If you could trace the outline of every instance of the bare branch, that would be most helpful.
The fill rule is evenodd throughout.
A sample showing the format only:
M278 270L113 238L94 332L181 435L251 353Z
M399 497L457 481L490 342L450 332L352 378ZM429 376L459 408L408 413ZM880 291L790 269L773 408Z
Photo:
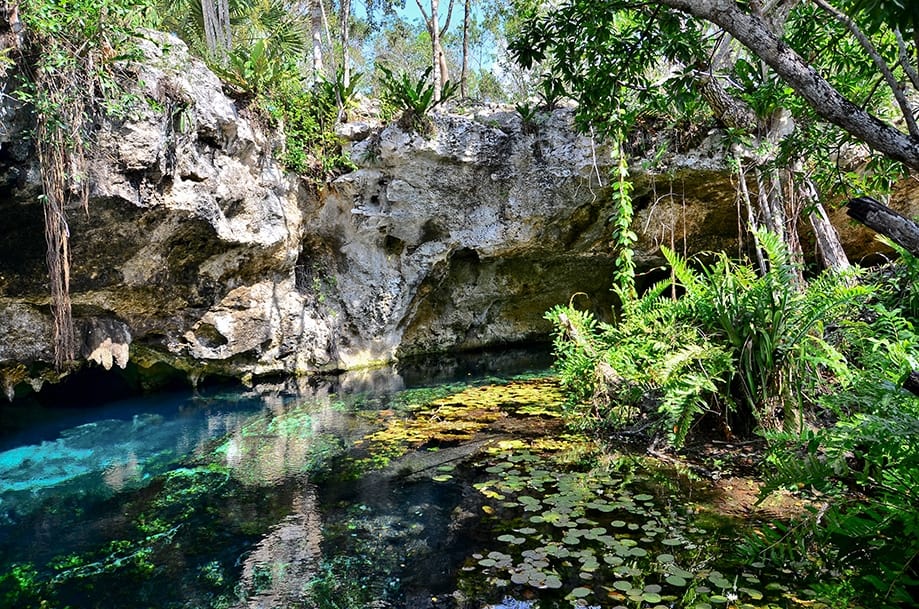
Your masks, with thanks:
M422 4L421 0L415 0L416 4L417 5L426 24L429 30L431 29L431 19L425 10Z
M895 28L894 31L898 45L899 55L899 62L905 73L906 73L915 89L919 90L919 72L912 66L903 36L898 28Z
M870 40L850 17L828 3L824 0L813 0L818 7L830 14L838 21L843 24L859 43L872 60L878 70L882 73L900 108L907 125L909 133L914 137L919 137L919 130L911 107L889 66L880 55Z
M449 28L450 23L452 18L454 5L454 0L450 0L447 11L447 18L444 26L440 31L440 36L442 37L445 35Z

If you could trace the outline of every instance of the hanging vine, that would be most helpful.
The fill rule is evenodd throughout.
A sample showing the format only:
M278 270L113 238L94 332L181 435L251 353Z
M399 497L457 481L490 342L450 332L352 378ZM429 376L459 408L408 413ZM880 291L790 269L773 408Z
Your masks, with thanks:
M633 255L633 246L637 239L637 235L632 229L634 212L631 194L634 186L629 178L628 160L624 148L624 130L616 134L615 147L618 160L613 181L611 186L616 207L611 221L613 225L613 243L618 249L615 264L614 281L617 292L624 305L637 297L635 282L635 265Z
M84 209L88 210L88 183L85 176L86 159L82 140L86 110L79 87L84 84L73 69L54 72L43 70L36 75L35 90L47 107L36 110L35 140L42 177L46 258L49 275L53 324L54 361L57 368L63 368L66 363L75 359L75 342L69 289L70 281L70 234L66 210L71 200L76 198Z
M67 215L69 209L80 207L88 213L89 185L87 170L87 152L95 119L100 112L115 115L124 112L126 95L118 80L116 70L119 60L130 58L130 41L137 27L144 23L145 3L128 0L76 0L68 3L51 0L23 0L4 7L8 16L15 15L19 28L16 44L22 81L14 93L19 99L31 105L35 119L34 141L41 171L46 255L50 286L50 304L53 320L54 363L59 370L75 359L76 350L70 293L71 237Z

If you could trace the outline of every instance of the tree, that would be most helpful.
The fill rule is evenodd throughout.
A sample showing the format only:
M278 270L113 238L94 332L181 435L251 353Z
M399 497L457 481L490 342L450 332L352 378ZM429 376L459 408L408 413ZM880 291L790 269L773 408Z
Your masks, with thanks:
M813 66L771 30L765 17L754 11L746 11L731 0L661 0L661 4L717 25L736 38L767 64L827 121L841 128L872 148L919 171L919 133L906 134L892 124L873 115L844 95L821 75ZM907 15L914 19L906 24L915 33L915 16L918 10L915 3L908 3L913 7L894 10L898 3L894 0L863 0L855 2L839 2L850 5L852 16L838 9L833 12L834 16L841 15L851 24L856 24L859 4L876 7L875 18L894 18ZM908 73L916 68L900 57L898 66ZM895 96L902 97L898 84L887 82ZM904 111L902 118L906 119L914 110ZM826 2L818 2L825 7L830 5Z
M468 97L468 67L469 45L469 34L471 22L471 0L465 0L464 7L463 36L462 34L462 66L460 84L460 95L464 98Z
M201 5L206 44L210 54L220 62L224 62L231 47L231 32L229 4L227 0L202 0Z
M448 31L453 12L454 0L449 0L444 26L440 26L439 0L430 0L429 11L425 10L421 0L415 0L423 18L431 39L432 53L432 61L434 76L434 95L435 101L440 101L442 89L449 80L449 70L442 42L443 37Z
M595 2L571 0L557 7L534 14L512 49L524 66L547 61L581 102L581 118L610 127L632 124L655 111L659 116L681 112L703 100L717 119L735 139L738 161L755 169L760 222L776 231L789 226L798 212L809 209L816 232L829 230L814 182L838 172L836 164L841 148L861 142L910 167L919 167L919 139L896 128L895 116L909 125L912 109L899 87L912 68L902 35L881 20L869 30L875 42L865 45L865 33L853 23L867 18L858 6L871 0L840 0L831 5L826 0L804 3L793 0L777 0L760 9L728 0L665 0L651 5L630 0ZM794 252L796 233L786 232L789 247ZM902 78L884 78L882 67ZM895 4L897 0L875 0L873 4ZM826 129L827 121L840 129Z
M323 23L323 9L321 0L309 0L309 4L311 44L312 76L314 81L319 79L323 73L322 35Z
M349 87L351 78L351 61L349 52L350 42L351 1L352 0L340 0L339 15L340 39L342 50L341 70L342 74L342 81L345 88Z

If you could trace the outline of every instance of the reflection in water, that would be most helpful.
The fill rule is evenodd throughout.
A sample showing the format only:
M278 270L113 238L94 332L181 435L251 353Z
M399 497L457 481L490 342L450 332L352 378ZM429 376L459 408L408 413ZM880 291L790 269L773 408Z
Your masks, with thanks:
M126 461L114 464L105 469L103 473L103 480L108 487L115 491L119 491L123 489L128 482L135 480L139 477L140 472L138 459L135 452L131 451L128 455Z
M253 390L166 396L124 402L76 414L82 420L60 419L45 428L37 424L16 436L0 436L0 607L11 597L3 595L17 580L3 579L24 564L40 584L24 606L193 608L232 607L239 609L303 607L310 582L323 578L327 562L340 558L352 561L360 577L386 587L373 592L381 599L395 594L393 607L426 607L428 591L439 590L465 552L469 529L453 511L463 497L454 485L406 480L399 469L357 481L336 480L335 464L375 422L374 408L390 409L390 398L407 385L402 377L393 367L355 372L332 379L293 379L257 385ZM408 589L417 590L417 602L407 599ZM361 549L351 553L347 543L355 541Z
M322 521L318 510L316 488L305 481L294 497L291 512L265 536L257 544L244 561L240 583L241 590L246 599L235 607L242 609L255 609L287 607L304 600L304 583L310 581L316 573L320 558L322 535Z

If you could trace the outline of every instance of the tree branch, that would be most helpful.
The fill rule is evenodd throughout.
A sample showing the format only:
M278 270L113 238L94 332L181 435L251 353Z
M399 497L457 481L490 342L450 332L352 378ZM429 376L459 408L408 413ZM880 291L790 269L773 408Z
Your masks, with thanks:
M415 0L416 4L418 7L424 20L426 25L430 31L432 30L431 21L430 17L425 10L420 0Z
M734 0L658 0L661 4L711 22L726 30L768 64L790 86L810 104L819 115L829 122L838 126L877 151L914 169L919 170L919 138L912 137L859 108L839 92L797 53L773 34L760 16L745 13Z
M454 0L450 0L449 5L448 3L447 17L446 21L443 27L440 31L440 36L443 37L446 33L449 27L452 17L454 5Z
M844 25L865 51L872 60L875 66L881 73L894 96L906 122L909 133L914 137L919 137L919 130L910 105L886 61L882 58L870 40L850 17L829 4L824 0L813 0L818 7L830 14L838 21Z
M912 66L903 36L899 29L895 27L894 31L898 45L899 55L899 61L902 68L909 78L914 88L919 90L919 73L914 66Z
M872 198L868 197L858 197L847 202L847 215L870 228L884 235L913 254L919 257L919 227L912 221Z

